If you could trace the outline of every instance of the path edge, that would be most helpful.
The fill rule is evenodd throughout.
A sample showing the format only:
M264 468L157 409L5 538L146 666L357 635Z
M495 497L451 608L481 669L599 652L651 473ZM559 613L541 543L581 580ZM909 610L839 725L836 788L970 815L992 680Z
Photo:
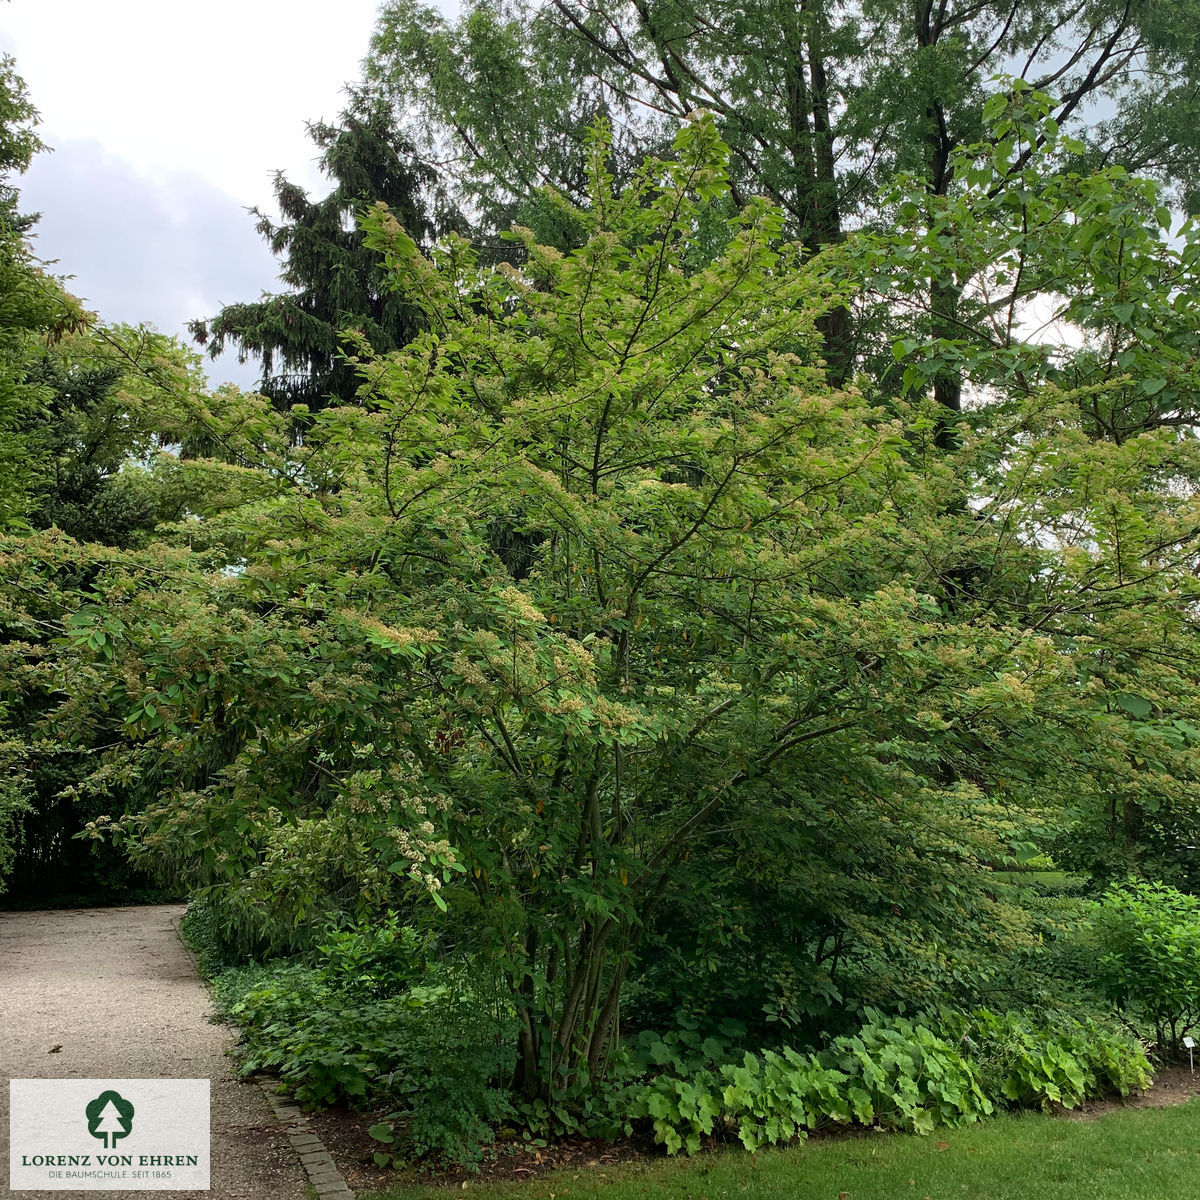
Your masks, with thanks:
M354 1200L354 1194L337 1168L332 1155L310 1125L302 1110L288 1098L278 1095L279 1081L269 1076L258 1075L254 1078L264 1092L276 1118L285 1125L289 1142L296 1151L319 1200Z
M280 1080L267 1075L257 1073L252 1079L263 1091L274 1116L284 1126L289 1142L298 1155L307 1177L319 1200L354 1200L355 1195L338 1169L332 1155L310 1125L302 1110L288 1098L279 1095ZM211 983L200 967L199 958L182 934L180 917L171 922L178 940L187 954L198 977L211 992ZM239 1038L242 1031L233 1022L223 1020Z

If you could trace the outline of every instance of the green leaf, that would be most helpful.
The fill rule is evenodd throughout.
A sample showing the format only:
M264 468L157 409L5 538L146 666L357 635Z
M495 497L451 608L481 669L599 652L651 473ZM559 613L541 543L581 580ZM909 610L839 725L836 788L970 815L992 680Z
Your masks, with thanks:
M1118 692L1115 697L1118 705L1125 711L1136 718L1143 719L1152 713L1153 706L1150 701L1139 695L1126 692Z

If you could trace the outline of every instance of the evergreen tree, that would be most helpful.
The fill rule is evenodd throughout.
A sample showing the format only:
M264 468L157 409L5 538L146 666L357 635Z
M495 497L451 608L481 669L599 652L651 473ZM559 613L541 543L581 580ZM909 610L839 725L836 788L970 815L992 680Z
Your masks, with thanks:
M340 358L345 330L361 330L375 350L382 353L406 344L418 329L416 310L385 276L374 253L365 248L357 221L363 209L382 201L420 244L434 232L425 197L434 173L416 158L409 142L396 130L389 109L358 93L336 124L310 123L309 133L321 152L321 169L335 186L325 198L313 201L305 190L277 172L274 187L281 218L279 224L256 208L257 229L283 263L279 278L289 289L256 301L225 306L215 317L190 323L192 335L214 358L233 345L242 363L252 354L262 358L261 392L282 410L301 403L315 409L352 400L360 383L353 368Z

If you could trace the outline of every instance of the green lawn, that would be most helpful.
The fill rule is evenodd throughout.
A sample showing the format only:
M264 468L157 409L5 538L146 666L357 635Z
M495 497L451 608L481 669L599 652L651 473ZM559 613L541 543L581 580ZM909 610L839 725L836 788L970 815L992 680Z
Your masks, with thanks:
M962 1131L943 1131L926 1138L903 1135L870 1135L802 1144L790 1149L750 1155L734 1151L687 1160L665 1160L630 1166L560 1172L526 1184L468 1185L466 1192L477 1200L567 1200L572 1197L612 1200L711 1200L727 1196L787 1200L998 1200L1189 1200L1200 1195L1200 1100L1176 1107L1117 1112L1086 1123L1035 1114L998 1118ZM389 1200L447 1200L448 1190L426 1186L392 1191Z
M998 870L991 873L997 878L1009 883L1019 884L1024 883L1038 883L1060 887L1077 884L1084 880L1084 876L1057 870L1026 870L1014 871Z

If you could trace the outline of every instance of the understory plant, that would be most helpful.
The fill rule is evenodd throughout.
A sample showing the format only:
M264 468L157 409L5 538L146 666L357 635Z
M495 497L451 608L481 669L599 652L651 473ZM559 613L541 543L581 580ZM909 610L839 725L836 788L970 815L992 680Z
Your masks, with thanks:
M962 1030L961 1036L985 1091L999 1102L1025 1107L1046 1106L1054 1102L1072 1109L1090 1097L1113 1094L1125 1096L1150 1084L1150 1069L1145 1050L1135 1038L1095 1019L1053 1014L1039 1020L1022 1013L996 1013L978 1009L961 1022L948 1018L948 1027Z
M242 1074L268 1071L305 1106L393 1107L393 1115L373 1128L377 1137L388 1146L385 1158L436 1155L450 1162L474 1162L492 1139L496 1124L515 1113L506 1088L514 1063L512 1024L485 973L455 963L432 961L426 939L392 912L375 924L332 925L316 935L314 948L308 955L236 966L220 955L212 916L204 906L192 906L185 932L214 981L219 1010L239 1028L239 1063Z
M241 1028L240 1067L243 1074L269 1071L305 1105L319 1108L338 1102L356 1107L389 1105L396 1109L389 1144L406 1157L438 1154L452 1161L471 1161L492 1138L495 1124L514 1110L501 1083L512 1074L514 1044L481 1005L479 997L442 984L413 986L401 994L377 999L357 997L330 988L319 972L300 965L271 965L227 972L217 983L230 1017Z
M1180 1057L1183 1037L1200 1023L1200 898L1160 883L1132 880L1109 888L1094 912L1091 928L1098 953L1095 966L1097 980L1109 999L1132 1017L1146 1019L1154 1029L1158 1053L1165 1058Z
M859 1125L929 1134L935 1127L966 1125L1007 1106L1076 1106L1088 1098L1144 1088L1150 1081L1149 1063L1140 1045L1126 1033L1064 1017L1035 1018L1021 1014L994 1014L982 1009L971 1014L938 1013L909 1019L871 1014L871 1021L855 1034L836 1038L823 1052L805 1054L786 1048L714 1061L721 1049L715 1041L702 1052L708 1060L694 1069L668 1070L628 1085L612 1101L625 1116L627 1133L640 1118L648 1121L655 1139L671 1153L695 1153L708 1136L734 1135L748 1149L787 1142L829 1125ZM676 1057L673 1067L692 1065Z

